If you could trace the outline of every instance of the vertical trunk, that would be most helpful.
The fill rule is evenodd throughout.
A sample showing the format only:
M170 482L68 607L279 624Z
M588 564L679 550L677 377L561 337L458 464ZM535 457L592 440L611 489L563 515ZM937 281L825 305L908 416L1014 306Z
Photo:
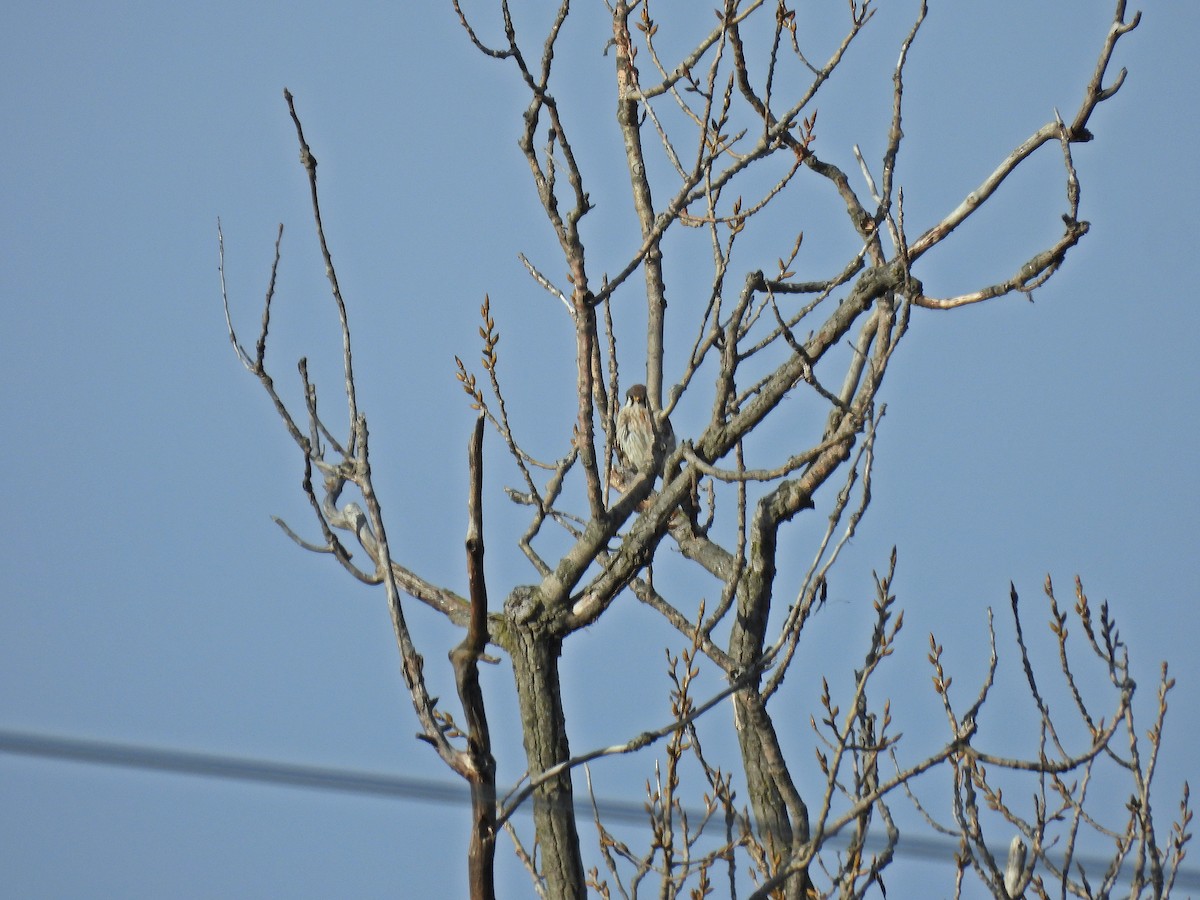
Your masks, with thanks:
M569 748L560 691L558 663L562 640L533 620L518 625L510 614L511 638L506 644L511 656L519 702L524 743L530 778L569 758ZM533 794L533 812L542 872L547 896L564 900L585 897L585 879L574 815L573 791L570 772L565 772L541 784Z
M738 721L741 727L738 736L750 799L760 840L775 854L786 855L792 843L793 829L781 791L772 774L768 758L777 745L772 724L757 698L751 698L739 695L737 702Z
M810 838L807 810L788 772L772 721L758 693L759 679L755 678L747 688L734 696L740 728L737 733L752 808L760 840L782 861L796 854ZM738 588L738 615L730 635L730 654L744 669L754 665L761 656L769 612L775 568L775 529L763 521L763 509L760 505L754 526L755 541L750 565ZM807 897L811 884L806 871L800 871L785 881L784 894L789 900L802 900Z
M758 695L742 691L736 698L740 728L738 738L758 837L777 859L784 862L801 852L810 835L807 811L799 797L784 763L774 726ZM784 896L790 900L806 900L810 895L811 884L806 870L800 870L784 882ZM789 807L794 813L795 822L789 814Z

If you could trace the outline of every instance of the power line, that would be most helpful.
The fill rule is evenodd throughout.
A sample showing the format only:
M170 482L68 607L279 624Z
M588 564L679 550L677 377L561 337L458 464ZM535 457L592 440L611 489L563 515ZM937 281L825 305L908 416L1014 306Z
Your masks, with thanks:
M456 803L469 797L467 791L452 783L349 770L291 764L272 761L84 739L79 739L0 730L0 751L21 755L127 768L166 772L386 797L399 797L437 803Z
M395 775L316 766L112 742L38 734L0 729L0 752L30 757L250 782L273 785L470 807L470 797L465 785ZM940 862L953 861L958 845L947 839L909 835L901 837L895 851L900 854ZM645 802L597 798L596 807L602 820L648 824ZM1183 888L1200 888L1200 871L1178 869L1174 885ZM1076 854L1074 859L1088 871L1106 871L1108 860ZM882 848L883 839L868 836L867 849ZM576 810L582 815L592 815L590 804L579 802ZM704 814L700 810L686 810L690 821L699 821ZM992 848L992 854L1004 859L1008 849ZM1122 874L1131 874L1131 865L1122 866Z
M390 774L294 764L282 762L112 742L0 730L0 752L74 762L217 778L380 797L400 798L433 803L470 805L470 795L465 785ZM645 821L646 813L643 803L615 800L596 801L602 815L616 819L640 823Z

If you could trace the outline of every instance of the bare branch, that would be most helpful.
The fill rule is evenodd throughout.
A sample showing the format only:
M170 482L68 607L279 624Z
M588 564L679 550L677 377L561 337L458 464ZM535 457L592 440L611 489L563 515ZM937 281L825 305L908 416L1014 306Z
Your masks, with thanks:
M481 414L476 420L469 447L469 475L468 528L466 540L468 578L471 598L471 614L464 639L450 654L459 694L468 728L464 770L471 787L473 824L468 860L472 900L492 900L494 896L494 857L497 826L495 768L483 695L479 681L478 660L483 654L488 640L486 583L483 566L484 550L482 499L483 489L483 435L485 419Z
M356 393L349 320L321 219L315 164L290 92L284 91L309 186L319 248L338 315L348 434L335 437L304 358L299 365L302 406L285 404L266 363L283 230L278 231L257 343L251 351L238 340L225 283L224 238L218 221L221 289L229 338L241 364L258 379L303 458L303 491L321 534L311 541L276 520L298 546L334 557L356 580L385 586L404 677L423 739L472 786L471 893L490 898L495 837L504 825L540 897L634 896L655 876L660 897L710 895L724 870L734 896L750 864L754 897L814 897L823 873L832 895L857 899L881 890L899 839L891 795L904 790L931 827L957 839L957 893L969 870L995 895L1048 895L1047 878L1065 894L1109 895L1124 878L1136 893L1168 891L1189 839L1187 796L1171 838L1156 830L1150 798L1171 683L1164 666L1150 731L1136 731L1128 652L1105 603L1095 612L1078 583L1073 608L1060 608L1047 582L1058 673L1038 668L1011 590L1013 631L1035 727L1018 753L988 743L986 724L998 701L1002 639L988 613L988 663L977 687L963 698L942 645L930 634L929 662L949 733L936 751L906 761L881 674L905 620L892 588L897 553L876 581L870 639L844 697L824 678L820 713L811 718L819 777L788 760L774 719L785 682L830 591L830 578L871 503L886 375L916 309L951 309L1041 287L1088 232L1071 144L1090 140L1089 117L1125 83L1106 74L1118 40L1139 24L1119 1L1080 106L1066 121L1059 113L1010 151L959 204L910 243L898 167L904 140L907 65L929 11L925 0L899 29L881 157L870 162L853 146L865 185L861 198L817 127L817 100L874 15L871 0L849 0L844 30L817 57L787 0L723 0L712 23L686 32L681 11L656 22L650 0L607 1L614 65L610 90L629 195L597 199L637 223L615 242L580 227L593 204L587 188L613 145L584 146L577 113L560 107L556 89L575 60L559 52L571 6L564 0L545 11L545 32L532 41L514 22L511 0L495 4L497 38L484 40L457 0L451 2L470 44L510 72L525 97L517 140L563 268L519 258L533 280L567 308L573 327L575 400L559 458L540 462L515 435L508 405L521 401L499 374L500 334L488 297L481 308L482 363L491 392L458 357L456 375L477 415L468 455L467 599L421 578L394 558L372 476L367 423ZM667 652L671 720L651 731L580 754L571 752L559 668L572 634L596 622L628 590L685 648ZM1008 278L952 297L932 296L912 267L993 198L1008 177L1051 140L1061 147L1065 202L1062 231ZM645 788L650 847L632 850L605 826L592 800L603 865L585 869L576 825L572 771L594 760L636 752L657 753ZM503 609L489 613L483 542L483 434L493 426L521 479L504 491L530 517L512 541L537 573L535 584L508 586ZM528 775L500 803L478 665L491 641L511 656ZM400 594L422 600L464 631L450 656L463 711L462 729L429 693ZM622 364L645 368L653 459L629 467L618 425ZM805 193L813 185L836 196L854 233L842 259L812 261L803 250L804 231L818 229ZM741 771L735 779L700 742L725 698L731 698ZM950 819L940 824L916 795L913 780L937 769L949 781ZM509 819L532 796L536 841L527 853ZM1089 834L1110 842L1114 852L1099 869L1080 858ZM1107 787L1114 772L1130 785L1128 808L1107 809ZM686 805L686 780L700 774L703 805ZM645 338L621 342L645 302ZM807 566L788 564L798 536L813 554ZM676 271L682 295L667 302L668 274ZM735 807L732 784L744 784L749 806ZM815 530L789 527L807 516L823 516ZM696 700L706 676L725 686ZM1004 851L985 837L1002 827Z

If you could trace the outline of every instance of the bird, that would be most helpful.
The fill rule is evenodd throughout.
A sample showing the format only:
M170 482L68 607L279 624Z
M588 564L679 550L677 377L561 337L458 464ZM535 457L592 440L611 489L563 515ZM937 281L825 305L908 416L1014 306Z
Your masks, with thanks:
M676 438L670 423L665 417L658 421L650 406L646 387L642 384L635 384L627 391L625 403L618 412L616 424L616 440L619 462L623 471L622 481L628 481L639 473L650 472L661 475L664 462L676 449Z

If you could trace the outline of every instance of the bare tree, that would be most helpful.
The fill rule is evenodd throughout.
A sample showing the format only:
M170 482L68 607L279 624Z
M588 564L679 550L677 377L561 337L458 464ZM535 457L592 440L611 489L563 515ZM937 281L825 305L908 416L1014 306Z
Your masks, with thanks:
M326 270L340 321L348 430L334 435L302 358L303 409L288 407L265 362L279 240L257 341L250 349L237 338L221 274L230 337L242 363L261 382L303 458L304 487L321 535L315 542L284 528L301 547L332 555L355 579L384 586L422 739L472 787L471 896L491 897L494 842L503 826L543 897L636 896L650 876L660 896L750 893L754 897L862 896L881 887L899 841L896 802L958 842L958 892L969 870L997 896L1107 896L1122 885L1134 896L1167 896L1189 837L1187 796L1171 834L1157 831L1149 797L1170 683L1165 666L1149 734L1135 730L1128 655L1106 606L1097 619L1080 585L1069 613L1046 585L1057 652L1054 689L1070 699L1073 715L1051 717L1045 674L1027 646L1015 589L1010 600L1016 652L1024 673L1034 740L1023 757L1009 757L980 745L979 723L994 686L1000 652L989 618L990 666L969 703L954 695L936 638L930 636L930 672L948 724L940 749L908 759L876 672L892 651L904 620L891 589L896 554L876 579L875 626L849 696L837 700L827 682L812 727L821 782L799 785L771 706L827 591L827 576L869 505L876 433L885 410L878 393L915 310L943 311L1041 287L1086 233L1072 146L1091 140L1091 114L1120 90L1126 71L1108 72L1117 43L1140 21L1118 1L1078 109L1047 121L1009 152L955 208L910 236L896 167L902 147L906 64L928 13L922 1L899 45L882 157L870 161L854 147L854 173L823 149L815 104L851 47L873 22L871 0L849 0L844 35L824 61L815 61L785 0L726 0L713 21L706 8L656 21L648 0L610 4L611 32L595 38L612 63L611 88L638 238L624 258L589 248L580 224L595 207L568 111L561 110L553 88L573 76L557 50L571 4L563 0L537 41L520 33L507 0L471 14L451 0L470 43L516 78L528 93L518 142L562 257L552 265L521 261L573 324L577 409L546 460L515 433L500 375L497 327L488 300L482 305L483 381L459 359L458 377L478 415L469 450L468 598L424 579L390 543L372 475L367 419L358 402L348 313L322 227L315 160L288 92ZM571 635L596 621L627 591L681 636L686 648L669 658L673 717L660 728L573 756L560 691L560 661ZM1042 148L1062 156L1062 232L1003 279L951 297L929 293L915 269ZM618 838L595 812L600 866L584 870L575 787L582 766L602 756L658 751L647 797L651 844L637 851ZM507 498L528 510L528 526L517 542L533 573L530 583L506 586L503 608L490 609L482 570L484 427L497 433L520 484ZM527 777L500 802L477 665L491 646L510 659L521 713ZM405 595L425 603L465 630L450 656L462 703L462 726L430 694L404 612ZM846 217L822 226L846 234L850 250L838 264L799 275L803 232L779 230L801 185L831 191ZM828 518L811 561L795 583L780 583L780 550L783 527L805 511ZM736 772L722 768L702 750L700 720L731 697L739 756ZM666 258L711 259L708 295L668 307ZM619 346L613 317L644 307L645 347ZM920 797L917 777L934 769L950 774L951 803L935 807ZM669 417L684 402L708 417L701 429L677 434ZM510 819L525 802L532 802L536 844L523 844ZM1096 837L1112 850L1101 869L1082 865L1079 848ZM709 603L690 601L689 568L719 586ZM709 696L695 696L704 670L717 672L727 687ZM621 379L618 359L645 356L644 377ZM703 804L692 809L684 774L702 779ZM790 443L763 437L765 423L786 427ZM689 334L685 352L672 354L666 337ZM987 836L1012 846L1000 859ZM734 783L746 789L748 808L736 802ZM1123 778L1114 812L1109 787Z

